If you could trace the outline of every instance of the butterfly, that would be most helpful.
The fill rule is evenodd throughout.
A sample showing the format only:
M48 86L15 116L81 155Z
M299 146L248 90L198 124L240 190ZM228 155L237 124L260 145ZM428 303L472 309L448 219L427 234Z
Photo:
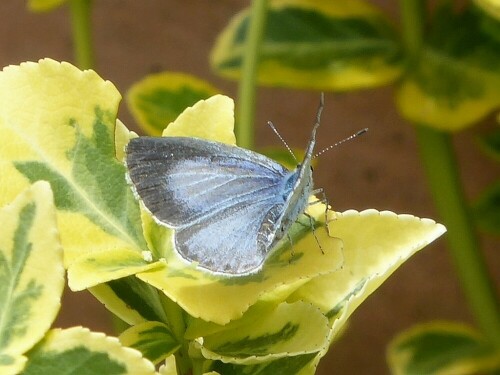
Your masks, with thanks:
M239 147L213 141L189 137L140 137L131 139L126 148L127 178L134 191L158 223L174 229L173 239L175 250L186 260L198 263L199 267L217 274L244 275L259 272L268 254L286 234L308 205L308 199L313 190L313 184L311 163L323 104L322 97L305 155L301 163L292 171L264 155Z

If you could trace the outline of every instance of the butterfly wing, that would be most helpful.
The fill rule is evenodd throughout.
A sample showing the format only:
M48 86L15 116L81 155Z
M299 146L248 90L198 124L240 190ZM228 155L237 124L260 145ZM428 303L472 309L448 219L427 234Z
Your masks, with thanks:
M264 156L242 148L194 138L174 137L155 138L151 137L139 137L131 140L127 148L127 165L129 178L133 184L136 192L157 220L176 229L175 239L177 251L185 258L199 262L201 266L219 272L241 273L258 266L262 263L273 239L276 228L273 224L281 212L286 198L283 194L283 183L290 172L279 164Z
M175 246L180 255L189 260L198 262L200 266L214 272L234 274L244 274L257 271L263 263L269 250L274 237L275 225L263 226L263 222L273 222L273 218L277 217L283 209L283 204L273 204L272 198L253 204L247 203L229 207L215 216L203 219L192 225L181 228L175 232Z

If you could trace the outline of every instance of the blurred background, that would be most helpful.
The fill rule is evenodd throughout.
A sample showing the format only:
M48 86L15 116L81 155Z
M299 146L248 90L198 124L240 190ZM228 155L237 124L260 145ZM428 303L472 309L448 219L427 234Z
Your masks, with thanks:
M370 128L367 134L321 155L314 172L315 186L324 188L331 205L337 211L372 208L410 214L439 220L429 195L419 158L414 131L411 125L400 117L394 105L392 87L341 94L326 93L326 107L318 137L318 151L363 128ZM235 0L204 1L200 0L162 1L107 0L94 2L92 21L97 73L102 77L114 83L122 94L134 83L150 73L166 70L186 72L205 79L236 100L237 83L218 77L210 70L208 57L215 40L233 15L248 5L249 1ZM385 347L396 333L417 323L435 320L473 322L450 262L444 238L440 238L408 261L353 314L348 328L320 364L318 374L386 374ZM72 42L68 8L64 6L47 13L30 13L24 1L2 0L0 4L0 66L47 58L73 62ZM308 141L319 98L319 92L259 87L257 92L256 147L283 146L265 123L272 120L291 147L303 148ZM459 133L453 138L467 197L474 198L488 185L498 178L498 165L483 155L475 144L475 136L495 123L493 114L475 126ZM105 309L87 293L70 293L65 294L62 310L56 325L63 327L80 325L112 334L110 319ZM481 244L496 286L500 286L500 260L497 237L481 235ZM375 1L396 23L399 17L395 1ZM131 129L140 131L123 102L119 117Z

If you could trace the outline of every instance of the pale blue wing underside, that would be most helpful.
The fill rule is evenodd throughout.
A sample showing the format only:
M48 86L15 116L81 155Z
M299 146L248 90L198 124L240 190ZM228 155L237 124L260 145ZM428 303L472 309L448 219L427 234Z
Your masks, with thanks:
M267 233L262 232L262 223L266 221L268 216L275 216L283 210L283 204L276 204L270 208L271 200L245 206L232 206L213 217L202 220L195 224L181 228L175 232L175 243L177 251L186 258L198 262L203 267L216 272L240 274L244 274L258 269L264 261L274 237L275 227Z
M149 137L139 137L131 140L127 148L127 165L129 177L137 194L143 201L146 207L158 221L176 229L175 237L176 249L186 259L199 262L201 266L216 272L243 273L256 268L263 262L273 240L278 219L288 195L284 185L291 173L279 164L264 156L242 148L194 138L172 137L155 138Z

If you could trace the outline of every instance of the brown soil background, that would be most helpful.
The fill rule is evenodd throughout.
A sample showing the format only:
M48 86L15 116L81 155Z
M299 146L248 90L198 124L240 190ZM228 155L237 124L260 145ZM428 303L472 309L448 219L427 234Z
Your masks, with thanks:
M336 210L375 208L437 219L425 182L412 127L399 117L393 104L391 88L343 94L326 94L327 105L319 135L318 149L325 147L361 128L370 127L367 135L323 155L315 172L315 186L324 187L331 203ZM181 71L193 74L210 81L230 96L236 97L237 85L213 75L208 66L208 55L215 38L232 16L249 3L241 0L209 1L194 0L176 1L159 1L107 0L94 2L93 25L98 73L115 84L123 94L132 83L149 73L161 70ZM405 264L371 297L354 314L346 331L319 366L318 374L386 374L385 346L396 333L417 323L438 320L473 322L452 267L444 239L439 239ZM33 14L26 10L24 1L4 0L0 2L0 66L49 57L59 60L72 61L72 46L68 10L65 6L46 14ZM271 119L291 146L303 147L308 139L319 96L317 92L280 89L258 88L257 146L282 146L267 127L265 122ZM480 132L492 127L495 118L491 116L478 126L457 135L454 141L467 196L472 199L499 175L498 166L478 151L474 138ZM88 294L67 292L64 298L62 310L55 326L84 325L94 330L112 333L108 315L104 308ZM498 238L483 235L481 239L489 267L498 287L500 283L498 247ZM393 1L376 1L395 21L399 18ZM120 118L131 128L136 127L125 106L121 106Z

